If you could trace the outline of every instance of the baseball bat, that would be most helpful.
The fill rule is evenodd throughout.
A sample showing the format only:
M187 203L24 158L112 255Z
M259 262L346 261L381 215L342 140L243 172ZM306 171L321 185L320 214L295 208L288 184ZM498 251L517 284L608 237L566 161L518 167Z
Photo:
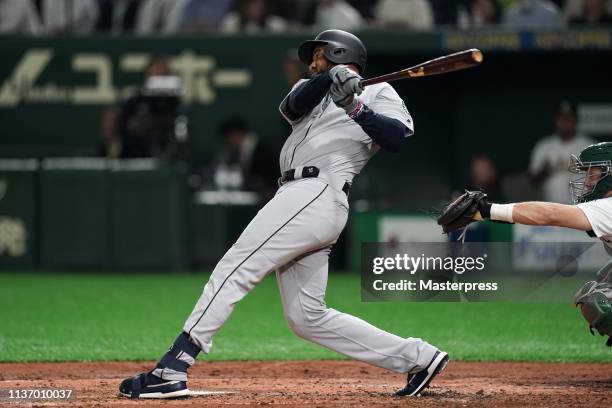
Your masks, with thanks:
M469 49L458 52L433 59L423 63L395 72L363 80L359 83L363 86L367 86L383 82L389 82L407 78L411 78L437 75L465 69L477 66L483 61L483 55L481 51L477 49Z

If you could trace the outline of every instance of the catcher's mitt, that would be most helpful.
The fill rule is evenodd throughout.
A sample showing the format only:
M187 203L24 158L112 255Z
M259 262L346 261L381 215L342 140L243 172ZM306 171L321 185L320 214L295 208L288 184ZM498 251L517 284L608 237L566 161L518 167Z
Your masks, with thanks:
M443 229L444 233L450 233L467 226L474 221L474 217L479 210L483 218L488 218L490 215L490 203L486 200L487 194L481 191L467 191L445 207L437 218L437 222Z

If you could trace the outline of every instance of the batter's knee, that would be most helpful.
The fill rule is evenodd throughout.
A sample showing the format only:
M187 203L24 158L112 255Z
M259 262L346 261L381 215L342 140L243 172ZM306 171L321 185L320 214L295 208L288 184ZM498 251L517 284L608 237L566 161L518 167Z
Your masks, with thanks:
M304 308L298 304L294 304L294 305L285 309L285 317L289 326L293 333L302 338L309 339L315 331L319 329L321 321L327 313L327 309L325 307L317 308Z

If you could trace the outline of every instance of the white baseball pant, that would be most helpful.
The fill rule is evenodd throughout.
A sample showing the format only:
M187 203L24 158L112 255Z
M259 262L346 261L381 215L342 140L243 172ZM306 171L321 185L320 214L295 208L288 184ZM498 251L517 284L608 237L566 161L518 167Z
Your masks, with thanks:
M270 272L276 272L286 319L293 332L303 338L355 359L400 373L411 373L423 370L431 360L438 349L418 338L403 338L377 328L358 318L327 307L324 299L327 282L329 249L336 241L347 221L348 209L347 197L342 191L320 178L306 178L284 184L273 198L258 213L216 266L184 328L194 342L206 353L210 351L213 336L229 317L235 305L259 282Z

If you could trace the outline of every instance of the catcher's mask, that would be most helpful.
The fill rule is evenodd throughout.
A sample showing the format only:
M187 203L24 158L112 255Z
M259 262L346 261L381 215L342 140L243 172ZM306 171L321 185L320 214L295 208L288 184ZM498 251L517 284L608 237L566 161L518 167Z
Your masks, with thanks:
M582 151L579 156L571 155L569 167L569 171L575 175L570 182L570 191L574 204L590 201L603 198L605 194L612 190L612 142L605 142L589 146Z

